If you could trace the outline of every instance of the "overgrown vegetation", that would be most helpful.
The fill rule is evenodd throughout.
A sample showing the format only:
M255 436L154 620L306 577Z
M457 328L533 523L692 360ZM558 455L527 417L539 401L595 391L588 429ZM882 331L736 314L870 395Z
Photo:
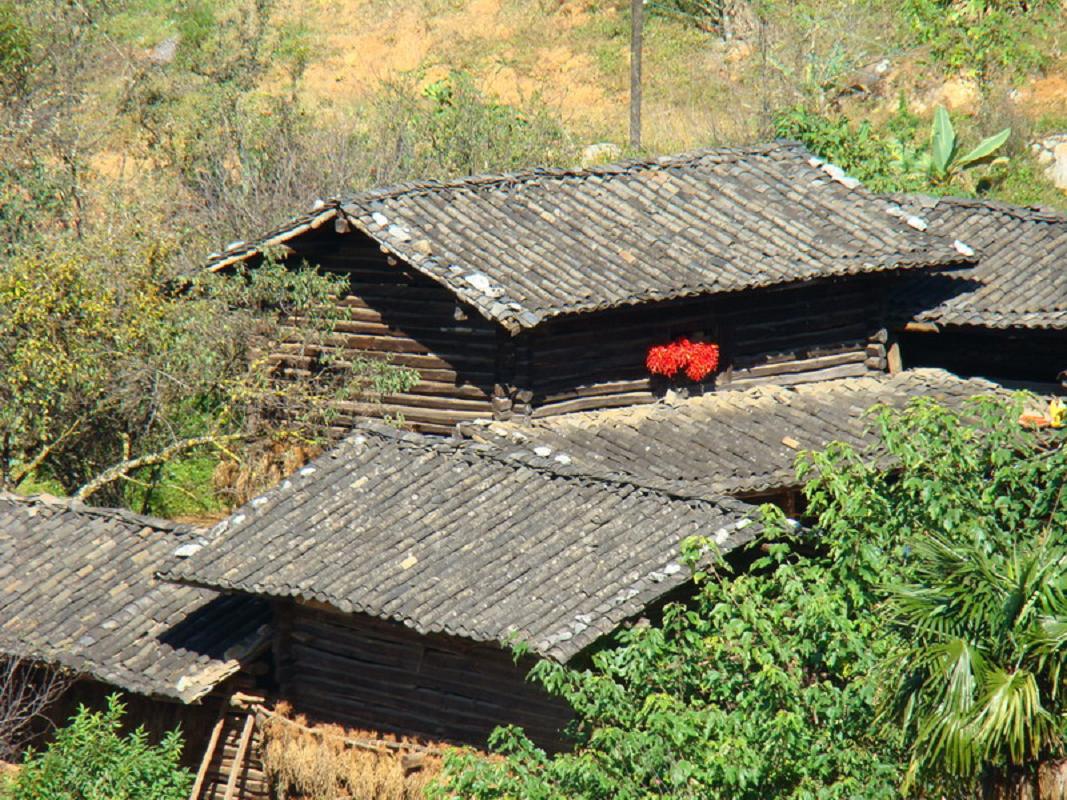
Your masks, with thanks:
M248 495L291 451L315 452L332 418L330 399L368 400L411 387L418 375L376 360L340 358L323 346L341 313L327 301L345 288L340 279L268 265L234 277L199 275L204 256L223 241L263 230L316 199L373 184L557 162L570 150L567 133L542 107L516 108L486 98L468 75L454 72L423 88L415 78L388 83L362 107L327 121L312 114L301 100L301 79L315 44L300 21L274 27L272 0L56 4L44 1L0 5L0 308L12 310L0 315L0 486L57 492L161 514L202 513ZM277 365L264 357L269 342L285 335L291 350L314 356L313 377L281 384L274 378ZM284 75L283 91L270 88L279 71ZM298 330L285 323L294 315L304 321Z
M924 137L919 118L908 112L902 101L896 114L878 131L868 121L855 125L842 116L824 116L799 107L782 112L776 117L776 132L780 136L801 141L815 152L866 183L871 190L882 192L920 192L964 195L987 194L1004 182L1010 172L1010 158L999 154L1012 133L1010 128L1003 129L970 147L964 147L947 111L941 105L936 108L931 129Z
M668 607L660 624L639 625L618 635L618 647L596 653L589 669L574 670L543 661L532 676L575 708L574 752L549 756L516 729L498 730L492 741L498 760L465 754L448 759L438 797L643 798L650 796L721 798L895 797L902 790L920 796L970 797L977 788L1030 786L1059 769L1065 729L1059 672L1067 663L1062 605L1067 458L1062 431L1024 429L1018 421L1021 402L978 398L961 412L922 399L901 410L881 409L873 420L897 468L887 472L844 444L802 457L799 468L814 524L810 531L797 531L768 509L775 534L748 570L734 575L719 558L696 572L698 590L692 602ZM691 563L701 565L712 554L705 542L691 542L687 548Z
M105 710L93 711L81 706L66 726L57 731L53 741L42 752L28 751L16 774L0 783L0 797L4 800L158 800L185 800L192 786L193 774L179 766L183 740L178 729L168 733L158 745L152 745L142 727L126 735L121 733L125 708L117 695L111 695Z

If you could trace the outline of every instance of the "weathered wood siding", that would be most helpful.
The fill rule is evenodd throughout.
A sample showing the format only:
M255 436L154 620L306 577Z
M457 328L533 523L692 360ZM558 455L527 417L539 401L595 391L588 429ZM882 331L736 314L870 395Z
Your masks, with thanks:
M520 344L515 380L520 385L513 411L536 417L581 410L652 402L668 388L667 381L649 376L643 361L649 348L684 334L720 344L720 373L705 384L705 389L745 388L758 383L797 383L860 375L886 367L882 316L884 282L875 277L863 277L789 287L769 288L702 299L637 306L551 322L527 335Z
M377 731L484 746L488 734L498 725L513 723L523 726L534 740L551 747L559 742L559 731L568 718L566 707L525 679L532 662L525 659L516 665L511 654L497 645L479 644L442 635L422 636L401 625L359 615L348 615L296 603L280 602L276 607L275 661L281 699L289 701L295 710L317 722L328 722Z
M356 416L401 417L413 428L424 432L448 433L456 422L492 416L494 387L498 382L500 340L507 338L503 330L460 302L446 289L401 262L391 262L374 242L356 233L341 238L327 232L301 238L289 262L297 265L304 260L329 272L347 276L352 290L342 299L348 318L338 323L332 344L344 354L369 356L416 369L422 380L408 392L384 397L380 404L338 403L342 426ZM299 372L313 368L314 354L297 355L291 345L282 351L289 369Z
M797 383L857 375L886 368L884 340L870 340L882 326L884 292L891 275L861 276L718 295L714 297L654 303L559 318L515 337L458 301L448 290L401 262L386 256L373 241L356 233L342 238L323 232L301 238L290 263L307 262L348 277L352 290L342 301L352 317L338 324L333 344L347 354L378 357L419 370L422 379L411 391L384 398L382 404L339 403L342 428L358 415L402 417L411 429L447 434L457 422L489 417L539 416L652 402L668 388L667 382L649 375L643 362L648 348L684 334L719 343L722 351L721 371L704 389L740 388L762 382ZM291 343L283 352L288 371L299 373L314 368L314 353L296 354Z

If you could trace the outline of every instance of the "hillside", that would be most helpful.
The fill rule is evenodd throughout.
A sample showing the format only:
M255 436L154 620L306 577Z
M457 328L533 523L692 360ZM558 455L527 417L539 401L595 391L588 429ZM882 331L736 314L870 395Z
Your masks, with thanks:
M301 307L331 287L297 285L280 272L236 298L221 286L197 285L199 304L174 297L169 288L199 273L209 253L278 224L321 198L400 181L664 153L782 137L796 138L860 178L873 190L967 194L1067 208L1067 195L1048 178L1048 162L1060 156L1067 184L1067 32L1061 0L804 0L648 0L645 38L643 152L627 152L629 0L98 0L0 0L0 303L14 303L25 315L0 321L0 353L10 366L0 383L0 430L9 444L0 459L0 485L72 493L115 463L164 451L174 443L235 436L251 418L266 427L253 437L254 455L223 448L146 464L108 483L99 499L171 515L220 507L237 484L236 497L291 468L285 454L320 442L308 418L245 416L265 392L247 367L264 307ZM956 130L951 164L931 162L931 123L942 105ZM959 159L987 136L997 145L974 165ZM297 406L321 408L320 386ZM391 377L371 373L359 390Z

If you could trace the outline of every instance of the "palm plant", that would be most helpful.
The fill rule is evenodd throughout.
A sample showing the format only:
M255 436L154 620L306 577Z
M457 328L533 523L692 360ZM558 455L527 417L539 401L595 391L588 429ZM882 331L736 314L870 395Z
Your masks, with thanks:
M952 539L930 534L913 544L914 569L910 583L891 588L889 608L907 643L889 664L882 716L900 725L912 749L905 789L939 777L965 785L977 777L993 796L1008 798L1063 797L1040 790L1063 752L1067 707L1067 548L1057 530L1041 536L1012 542L1010 536L973 534Z

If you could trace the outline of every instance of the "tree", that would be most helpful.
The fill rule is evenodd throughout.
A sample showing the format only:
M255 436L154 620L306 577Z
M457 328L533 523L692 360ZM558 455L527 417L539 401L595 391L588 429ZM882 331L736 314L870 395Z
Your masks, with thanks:
M870 418L878 439L868 451L837 443L798 459L811 525L798 531L769 509L757 556L744 572L733 574L699 540L686 545L690 564L712 563L697 572L693 599L668 606L660 619L624 630L582 670L541 662L531 676L574 708L573 751L550 756L515 729L499 730L490 742L500 759L462 754L449 759L436 796L487 798L795 798L896 797L903 789L923 797L970 797L984 782L995 790L1014 771L1013 746L1025 771L1058 757L1067 716L1061 704L1061 657L1067 626L1059 617L1064 585L1067 461L1062 430L1025 428L1019 421L1024 398L978 398L955 410L921 398L902 409L878 408ZM954 769L938 739L944 689L945 630L973 640L966 652L982 656L985 667L972 683L973 713L1000 703L996 725L982 732L988 713L971 729L968 770ZM1013 707L990 694L997 685L1019 691ZM1020 669L1033 673L1040 703L1026 706L1028 680ZM1019 622L1005 626L1005 600L1013 600ZM951 595L967 614L954 614L943 605ZM981 543L984 561L975 561L971 542Z
M899 753L875 728L873 671L887 647L877 636L880 621L855 606L867 590L829 558L801 556L809 546L783 528L781 539L744 574L730 575L720 567L698 574L698 589L692 604L672 604L657 624L641 624L619 634L615 646L596 652L588 669L570 669L544 660L535 667L531 677L568 702L575 711L574 750L550 756L515 729L498 730L491 741L497 760L462 754L448 759L437 797L599 800L643 800L650 797L727 799L895 797L902 772Z
M889 664L891 692L885 698L886 713L901 725L911 743L912 756L905 787L915 785L925 774L936 773L967 778L979 776L995 797L1018 798L1059 797L1041 792L1042 782L1061 781L1059 761L1064 754L1065 677L1067 673L1067 550L1061 537L1050 534L1013 543L990 543L982 535L954 543L934 534L916 544L913 582L896 588L890 601L894 619L905 633L905 645Z
M1067 722L1062 683L1067 654L1063 647L1067 553L1067 455L1062 428L1024 426L1020 413L1024 400L977 398L962 409L950 410L930 401L917 401L901 411L881 410L877 420L884 448L896 469L879 469L847 447L835 446L808 459L809 499L837 559L851 561L885 586L887 635L897 642L881 666L880 716L886 730L909 749L906 789L918 792L937 786L958 790L978 783L997 795L1023 797L1064 753L1062 741ZM839 549L835 544L854 530L864 535L855 548Z
M73 682L73 677L65 673L15 657L0 658L0 761L12 763L35 737L48 727L47 712Z
M183 741L177 728L168 733L158 745L152 745L142 727L125 736L121 735L125 707L116 694L109 696L105 710L94 712L82 705L66 726L58 731L54 740L41 753L29 751L15 777L6 786L0 783L0 798L8 800L185 800L192 786L193 775L179 765Z
M27 478L50 478L64 492L122 504L126 487L150 487L158 478L156 467L198 451L239 453L284 436L321 441L332 417L329 400L340 395L367 397L408 387L417 379L413 371L369 360L340 363L326 346L335 322L346 313L330 300L346 287L343 279L322 275L312 268L289 270L269 260L257 269L233 275L181 276L175 260L176 240L127 231L113 239L87 235L79 245L60 240L52 251L41 248L12 257L0 272L0 358L6 366L0 376L0 486L14 487ZM300 380L278 380L277 366L264 354L283 334L294 348L314 350L320 368Z

